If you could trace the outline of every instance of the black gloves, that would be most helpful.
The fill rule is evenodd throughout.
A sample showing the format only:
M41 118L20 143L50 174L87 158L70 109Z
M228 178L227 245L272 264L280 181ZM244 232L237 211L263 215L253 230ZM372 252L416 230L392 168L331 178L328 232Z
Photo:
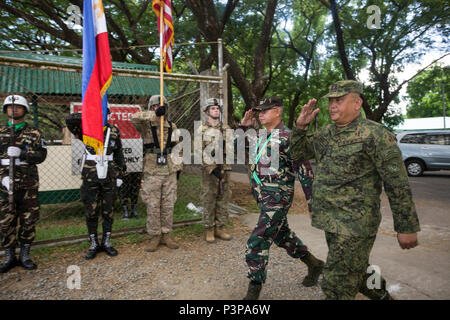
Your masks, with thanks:
M219 180L223 178L221 171L216 167L212 172L211 174L212 174L218 178Z
M155 112L158 117L165 115L166 111L166 106L160 106Z

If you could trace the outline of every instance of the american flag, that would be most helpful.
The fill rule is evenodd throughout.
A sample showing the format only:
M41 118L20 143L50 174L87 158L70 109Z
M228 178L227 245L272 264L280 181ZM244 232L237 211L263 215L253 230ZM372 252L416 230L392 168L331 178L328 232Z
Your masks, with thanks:
M152 5L153 10L156 14L158 18L158 29L159 33L161 32L160 19L160 5L163 4L164 6L164 20L163 47L163 51L164 65L167 72L172 72L172 51L174 43L174 30L172 16L171 0L153 0Z

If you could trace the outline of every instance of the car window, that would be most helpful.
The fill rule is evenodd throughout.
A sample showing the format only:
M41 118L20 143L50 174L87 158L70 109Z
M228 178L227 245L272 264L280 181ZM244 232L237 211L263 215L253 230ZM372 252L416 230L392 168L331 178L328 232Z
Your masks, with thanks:
M423 133L417 133L415 134L408 134L403 137L400 141L400 143L418 144L422 144L426 142L424 142L425 134Z
M426 135L428 136L425 138L425 143L428 144L439 145L443 145L447 144L445 142L446 139L444 134L434 134L430 135Z

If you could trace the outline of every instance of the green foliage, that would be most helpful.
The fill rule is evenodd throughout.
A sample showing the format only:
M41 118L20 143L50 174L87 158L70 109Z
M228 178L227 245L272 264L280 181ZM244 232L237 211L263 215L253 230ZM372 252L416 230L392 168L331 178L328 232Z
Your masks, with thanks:
M407 91L410 103L407 108L407 117L410 118L435 117L443 117L443 90L444 88L446 107L446 115L450 117L450 108L448 104L450 100L450 69L448 66L443 68L438 65L433 68L425 71L414 79L408 84Z

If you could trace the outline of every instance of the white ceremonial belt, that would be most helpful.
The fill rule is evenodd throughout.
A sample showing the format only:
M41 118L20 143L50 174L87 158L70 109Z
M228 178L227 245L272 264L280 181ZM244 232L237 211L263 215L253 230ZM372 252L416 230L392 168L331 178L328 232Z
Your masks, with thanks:
M101 156L97 155L93 155L88 153L86 157L86 160L90 160L99 161L101 158ZM111 154L109 155L104 155L103 158L104 160L111 161L113 160L113 155Z
M15 165L28 165L28 163L24 161L19 160L21 159L16 158L15 161ZM10 159L1 159L1 165L6 166L8 166L10 163Z

